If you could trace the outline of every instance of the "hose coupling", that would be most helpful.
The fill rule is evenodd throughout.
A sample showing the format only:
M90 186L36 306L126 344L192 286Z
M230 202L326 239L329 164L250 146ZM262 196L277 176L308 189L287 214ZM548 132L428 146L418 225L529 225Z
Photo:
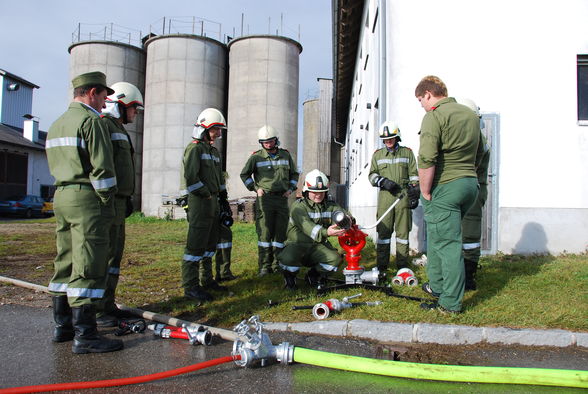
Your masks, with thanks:
M212 341L212 333L207 329L203 326L194 326L183 324L183 329L188 335L188 339L191 345L196 345L201 344L207 346L211 345Z
M376 285L378 284L379 276L380 278L380 273L377 267L374 267L372 270L363 272L360 277L362 283L370 283Z
M249 367L258 364L265 366L271 361L275 360L283 364L291 363L293 359L293 347L286 342L276 346L273 345L267 333L263 332L263 324L260 320L257 314L246 320L244 320L233 329L239 336L233 343L232 355L240 355L241 360L234 360L237 365L243 367Z
M418 285L418 280L415 276L414 272L408 268L403 268L398 271L396 275L392 280L392 284L397 285L401 285L405 284L412 287Z

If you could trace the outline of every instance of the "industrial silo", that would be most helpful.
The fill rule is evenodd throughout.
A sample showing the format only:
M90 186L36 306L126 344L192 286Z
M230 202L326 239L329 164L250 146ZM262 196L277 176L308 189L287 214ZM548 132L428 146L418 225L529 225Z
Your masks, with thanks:
M145 51L141 48L123 43L111 41L81 41L71 45L68 50L70 54L70 81L76 76L83 73L94 71L100 71L106 74L108 86L122 81L134 84L145 96ZM144 122L143 115L139 114L133 124L125 125L125 129L129 132L135 153L135 192L134 199L136 208L140 208L141 188L141 174L143 142L143 126ZM68 92L73 92L70 84Z
M147 215L155 216L160 214L162 204L179 195L180 186L180 170L184 149L191 139L194 124L199 113L207 107L216 107L226 115L226 96L227 50L225 45L215 40L202 36L182 34L172 34L150 38L145 44L147 52L146 71L146 97L143 154L143 164L142 211Z
M328 174L323 168L319 168L319 159L321 154L325 153L325 151L320 149L319 142L319 99L310 99L303 102L303 149L301 153L302 157L302 172L306 173L316 168Z
M230 199L253 195L244 186L239 177L240 172L251 153L260 149L256 131L265 124L271 125L277 130L282 147L290 151L295 159L297 154L298 116L299 58L302 48L299 43L286 37L266 35L238 37L229 43L229 82L227 156L227 171L230 176L227 183Z
M319 78L319 94L318 98L306 100L303 104L303 172L307 172L316 168L328 175L332 182L339 182L339 168L338 151L340 147L334 143L334 139L332 136L332 79Z

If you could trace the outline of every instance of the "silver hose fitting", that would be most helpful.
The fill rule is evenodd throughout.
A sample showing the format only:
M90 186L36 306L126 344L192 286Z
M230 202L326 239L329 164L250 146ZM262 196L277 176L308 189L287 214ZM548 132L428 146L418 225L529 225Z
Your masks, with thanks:
M244 367L248 367L259 363L262 367L267 365L268 362L275 360L283 364L293 363L293 346L286 342L276 346L273 345L267 333L263 333L263 324L260 320L258 315L254 315L249 320L244 320L233 329L239 336L233 343L232 355L239 355L241 359L234 362L239 366Z
M184 331L188 334L188 339L190 344L194 345L201 344L207 346L211 345L212 341L212 333L207 329L202 326L195 327L190 325L184 324L183 327Z

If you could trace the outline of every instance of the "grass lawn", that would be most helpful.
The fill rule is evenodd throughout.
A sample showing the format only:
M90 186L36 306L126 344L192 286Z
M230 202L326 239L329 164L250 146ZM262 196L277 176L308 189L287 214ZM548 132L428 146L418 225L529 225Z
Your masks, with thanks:
M449 324L538 328L557 328L588 332L588 255L534 256L500 255L483 258L478 276L478 291L465 293L463 313L457 316L446 316L434 311L420 310L418 302L387 296L380 292L355 290L338 291L319 298L301 279L297 292L285 291L280 273L257 279L257 244L254 224L234 223L233 230L232 272L239 278L227 284L232 294L214 293L215 301L199 306L183 298L180 277L180 266L187 229L186 221L168 221L134 215L127 220L127 240L118 290L118 301L127 305L207 324L228 328L254 314L259 314L263 321L289 322L314 320L309 310L291 310L292 305L311 305L329 298L341 298L361 291L363 296L353 301L384 301L380 306L347 309L329 319L362 319L413 323L418 322ZM27 226L20 225L0 240L0 275L15 277L5 262L18 256L36 256L34 264L25 276L16 278L47 286L52 270L52 262L55 252L53 219L44 219L34 238L27 235ZM369 269L375 265L374 245L370 241L363 252L363 265ZM419 288L393 287L396 293L426 298ZM421 283L426 281L425 268L411 267ZM280 303L276 306L268 307L268 300Z

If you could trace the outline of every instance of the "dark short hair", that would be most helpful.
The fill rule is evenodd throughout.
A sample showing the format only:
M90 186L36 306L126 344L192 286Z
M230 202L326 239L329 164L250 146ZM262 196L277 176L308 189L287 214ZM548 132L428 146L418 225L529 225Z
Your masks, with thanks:
M432 75L430 75L425 77L420 81L415 90L415 96L420 97L424 95L428 90L434 97L447 97L448 95L447 88L443 81L439 78Z
M86 95L92 88L96 88L96 92L99 93L107 89L103 86L101 85L85 85L87 86L82 86L74 89L74 97L82 97Z

